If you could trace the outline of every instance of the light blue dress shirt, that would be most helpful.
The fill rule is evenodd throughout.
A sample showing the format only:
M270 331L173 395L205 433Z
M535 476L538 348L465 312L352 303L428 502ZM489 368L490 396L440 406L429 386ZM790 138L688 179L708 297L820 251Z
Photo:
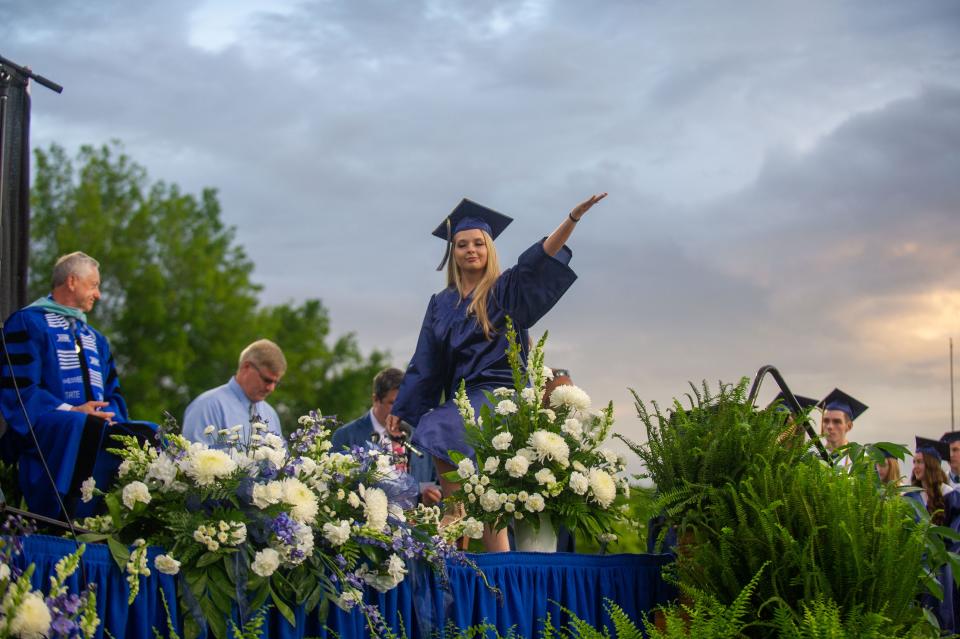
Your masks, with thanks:
M282 436L279 417L275 410L265 401L251 402L246 396L235 378L231 378L226 384L204 392L193 400L186 409L183 424L183 436L190 441L205 443L212 447L217 446L217 434L205 435L204 430L212 424L217 430L241 425L240 443L248 444L251 436L251 403L253 414L259 416L259 421L267 425L267 431Z

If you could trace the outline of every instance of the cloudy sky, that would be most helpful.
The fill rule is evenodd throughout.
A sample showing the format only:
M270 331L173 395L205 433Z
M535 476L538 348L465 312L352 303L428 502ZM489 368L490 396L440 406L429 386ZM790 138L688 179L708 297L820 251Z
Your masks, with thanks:
M465 195L517 218L497 246L506 263L558 224L572 206L593 192L611 193L581 224L571 241L579 280L534 332L550 331L548 362L566 367L597 402L615 401L622 433L643 438L627 387L663 404L687 389L687 380L734 381L769 363L777 366L797 393L818 397L839 386L871 406L854 428L854 439L910 442L914 433L937 436L950 427L948 337L960 338L960 8L953 0L856 2L570 1L169 0L165 2L0 0L0 53L64 85L62 96L34 86L32 144L100 144L117 138L153 178L171 181L194 193L207 186L218 188L226 219L255 260L266 303L318 297L330 308L336 333L354 331L364 349L388 349L401 367L411 355L427 298L444 284L434 269L444 248L428 232Z

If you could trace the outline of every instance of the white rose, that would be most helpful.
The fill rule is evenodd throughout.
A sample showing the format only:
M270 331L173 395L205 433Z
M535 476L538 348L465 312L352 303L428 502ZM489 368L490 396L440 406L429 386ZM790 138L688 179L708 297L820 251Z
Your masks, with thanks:
M141 502L145 504L149 504L151 500L151 496L148 487L143 482L135 481L126 485L122 491L122 500L124 504L128 509L133 510L137 502Z
M500 461L499 458L491 456L486 459L484 463L484 472L492 474L498 470Z
M507 450L512 442L513 438L512 434L508 432L502 432L493 437L492 441L492 445L495 449L500 451Z
M176 575L180 569L181 563L168 554L161 554L156 557L154 561L154 565L159 572L169 575Z
M518 409L516 404L510 400L506 399L499 402L495 408L495 412L500 415L507 416L516 413Z
M257 552L251 566L252 571L261 577L269 577L276 571L280 564L280 554L272 548L266 548Z
M573 471L570 476L569 483L570 490L579 495L584 495L589 488L589 484L587 476L577 471Z
M512 478L519 478L523 476L527 473L530 463L528 459L519 455L517 455L507 460L504 465L505 469Z
M476 473L476 469L472 460L468 458L463 458L458 464L457 473L463 479L467 479Z

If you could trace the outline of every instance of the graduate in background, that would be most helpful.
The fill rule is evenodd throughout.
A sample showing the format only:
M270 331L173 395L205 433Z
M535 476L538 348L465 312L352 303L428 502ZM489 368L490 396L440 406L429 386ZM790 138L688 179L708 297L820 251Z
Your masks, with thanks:
M849 459L845 456L841 458L837 450L848 444L848 435L853 426L853 422L868 408L866 405L839 389L835 388L818 405L823 411L821 423L821 433L825 438L825 446L840 466L845 466L849 464Z
M101 297L99 263L80 251L59 257L53 270L51 294L10 315L2 329L8 354L0 357L0 410L11 428L0 441L6 460L18 458L21 489L31 512L49 517L64 517L55 493L60 493L70 517L83 517L94 513L98 500L83 502L80 497L82 483L92 476L101 490L107 491L121 460L104 449L117 445L109 436L113 434L135 435L142 440L152 440L157 425L130 421L107 339L88 324L86 315ZM41 450L56 484L54 489L42 466ZM30 423L37 437L39 451L30 434Z
M548 238L538 241L520 255L516 265L501 273L494 241L513 219L465 198L432 234L448 244L439 270L447 266L446 288L430 298L415 351L386 425L393 436L401 434L401 420L415 426L412 442L435 458L444 496L450 495L458 486L443 479L442 474L455 468L447 452L454 449L472 457L473 451L465 440L465 428L453 399L461 380L465 380L467 394L476 412L487 401L482 392L514 384L506 355L505 318L511 316L526 360L529 338L527 331L554 306L577 277L568 265L572 252L564 245L583 215L607 194L594 195L574 208ZM488 533L483 540L488 550L508 550L507 534Z
M960 487L960 432L955 431L951 431L943 434L940 440L949 446L949 455L946 459L949 465L948 480L952 487L956 488Z

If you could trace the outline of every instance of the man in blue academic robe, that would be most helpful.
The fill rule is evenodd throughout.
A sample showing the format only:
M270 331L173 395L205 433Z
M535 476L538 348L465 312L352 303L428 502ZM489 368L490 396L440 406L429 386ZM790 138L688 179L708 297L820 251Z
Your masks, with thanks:
M385 422L393 407L404 373L397 368L388 368L379 372L374 378L371 409L359 418L338 428L331 437L332 451L337 452L357 446L365 446L369 443L377 443L394 450L402 471L411 474L419 483L419 501L425 505L433 505L439 502L441 495L438 487L432 458L426 455L420 456L413 452L407 452L402 444L393 440L386 431Z
M121 460L104 449L116 446L110 434L134 434L143 440L152 439L156 425L129 422L126 403L121 393L113 358L106 338L87 323L86 315L100 297L99 262L77 251L59 258L54 268L51 294L10 315L2 328L6 353L0 353L0 409L10 428L0 441L6 460L18 459L21 489L31 512L50 517L65 516L80 517L95 513L97 500L81 501L81 483L93 476L99 489L107 491ZM50 477L42 465L45 458Z

